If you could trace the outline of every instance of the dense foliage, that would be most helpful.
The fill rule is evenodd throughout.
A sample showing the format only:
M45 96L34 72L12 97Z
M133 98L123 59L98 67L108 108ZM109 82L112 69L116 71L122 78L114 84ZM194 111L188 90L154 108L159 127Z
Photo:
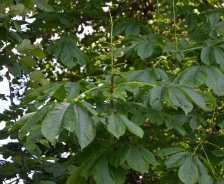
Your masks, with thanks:
M8 71L0 79L7 78L10 86L10 96L0 95L1 100L11 100L11 107L0 115L0 120L6 122L5 128L0 131L0 139L4 140L9 137L18 141L10 142L0 147L0 153L5 160L0 160L0 180L7 183L17 183L22 179L23 183L46 184L74 184L83 183L94 184L151 183L174 184L182 183L189 184L220 184L224 182L224 108L224 10L220 1L192 0L159 0L155 1L139 0L70 0L2 0L0 6L0 69ZM19 105L14 104L15 99L20 101ZM89 32L85 29L90 28Z

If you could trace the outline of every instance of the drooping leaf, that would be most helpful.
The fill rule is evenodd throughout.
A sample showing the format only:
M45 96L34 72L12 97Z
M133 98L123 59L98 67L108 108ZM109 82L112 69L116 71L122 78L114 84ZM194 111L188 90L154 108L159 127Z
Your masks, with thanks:
M167 83L170 81L169 77L165 71L160 68L153 68L153 70L156 75L157 80L162 82Z
M214 50L214 48L212 47L206 47L202 49L201 54L201 58L202 62L203 62L208 65L213 62L215 61Z
M193 108L193 106L189 99L178 89L173 87L169 87L168 90L170 102L172 107L177 108L175 107L179 107L183 109L185 113L186 114L190 112Z
M32 67L36 65L36 60L28 56L23 56L22 58L21 56L20 64L22 64L28 67Z
M138 109L140 110L136 111L136 113L132 116L131 121L137 125L141 125L141 124L145 123L147 118L146 118L145 114L142 109Z
M178 153L177 153L168 158L165 162L165 165L168 167L166 168L178 167L182 165L189 153L190 152L180 152Z
M128 76L128 80L131 81L138 81L145 82L151 84L155 83L156 82L156 78L154 74L151 70L140 70L136 71L133 71L129 72Z
M74 100L78 95L80 91L80 88L78 83L74 82L69 82L64 85L66 92L67 92L66 97L68 100Z
M104 162L104 157L100 156L101 157L97 156L96 157L92 159L89 163L86 164L81 173L81 175L87 178L91 175L95 173L99 168L102 162L103 160Z
M196 165L198 166L200 174L199 180L199 184L207 184L209 182L209 178L208 174L204 165L200 160L201 159L197 159L199 158L195 156L194 159L196 161Z
M56 58L60 59L63 64L69 67L73 67L77 64L81 65L85 65L86 61L86 57L82 51L76 46L74 38L70 35L65 35L67 36L63 36L62 39L64 41L56 41L56 43L54 43L54 45L52 49L48 49L52 52L53 52Z
M215 59L218 64L220 64L221 67L224 68L224 49L223 48L215 47L214 46L214 51Z
M142 174L148 170L149 169L149 165L148 164L141 154L139 150L133 145L129 145L129 148L127 158L127 162L130 167L134 170L140 172Z
M116 36L120 34L124 31L125 31L125 30L130 23L128 22L122 22L116 25L115 26L113 31L113 35Z
M119 166L115 168L115 167L110 166L110 172L113 179L116 183L117 184L121 184L125 183L126 175L126 174L125 170L121 167Z
M214 108L209 104L207 103L208 97L202 92L198 90L198 91L195 90L191 88L187 87L182 87L178 88L180 89L185 92L185 93L189 99L195 103L195 104L201 108L206 111L210 111Z
M107 158L105 157L107 156L104 156L100 166L98 170L94 175L94 180L95 178L96 183L103 183L112 184L116 184L111 175L110 172Z
M10 13L17 15L22 15L24 12L25 6L22 4L20 3L15 4L17 5L12 5L10 8Z
M80 101L79 104L80 104L88 110L92 115L97 116L98 114L98 113L93 106L89 103L85 101Z
M156 165L157 163L157 162L153 154L148 150L139 144L138 147L141 153L147 162L152 165Z
M208 78L207 76L207 78L206 85L213 90L215 94L220 95L218 96L224 95L224 81L223 83L224 79L224 76L222 72L220 70L213 66L207 66L206 69Z
M139 25L136 23L132 23L128 25L125 31L125 33L127 36L130 35L134 34L138 34L140 29L139 30Z
M146 43L142 43L139 47L138 46L137 53L142 60L145 60L143 59L147 58L152 55L154 49L153 47L153 43L151 42L144 42Z
M134 134L140 137L141 138L143 137L144 131L138 126L132 122L127 118L123 115L119 115L120 117L120 118L125 125L128 130Z
M43 118L43 116L53 107L50 105L46 105L48 106L45 106L38 111L30 117L22 127L18 133L18 137L21 139L30 131L33 125L41 119Z
M166 91L166 87L164 86L155 86L150 92L150 96L151 96L150 100L150 104L152 107L153 108L160 110L163 108L163 100L165 96Z
M30 76L30 78L31 80L40 82L40 81L46 77L44 75L41 71L37 70L35 72L34 70Z
M215 30L218 34L223 35L224 35L224 21L221 21L217 23L214 27Z
M91 143L95 137L96 131L94 124L93 126L93 121L92 119L86 110L82 107L78 105L74 105L74 112L76 112L72 114L76 116L76 127L75 131L78 138L79 144L81 146L81 150L82 149Z
M204 66L194 66L186 69L179 74L178 75L175 79L174 81L175 83L179 83L191 86L195 86L196 87L200 86L206 82L207 78L207 74Z
M224 151L220 150L215 150L211 152L213 153L212 154L218 157L224 157Z
M17 77L21 75L21 68L17 62L14 62L13 64L8 67L9 73L13 75L15 77Z
M182 166L180 166L178 173L178 175L181 181L186 184L194 184L196 181L199 175L198 167L197 166L193 160L193 156L188 156L185 160Z
M124 134L126 129L124 123L123 124L122 120L118 114L112 113L109 117L108 119L107 130L118 139L120 139L118 138Z
M119 165L120 165L125 162L126 158L127 158L128 150L128 145L127 143L123 145L118 148L112 155L110 159L110 164L116 167Z
M25 39L18 45L16 49L17 49L18 52L25 53L35 48L34 47L33 45L32 45L30 40L26 38L27 39Z
M42 49L38 47L36 48L31 51L32 55L38 57L40 59L44 59L44 57L45 57Z
M165 156L170 155L176 153L182 152L186 152L187 151L181 148L175 147L171 147L173 148L168 148L162 149L154 153L155 156Z
M58 104L57 104L49 111L47 115L43 121L42 125L41 130L44 136L54 145L55 145L59 137L60 132L64 129L65 129L72 132L75 128L77 122L78 117L73 115L75 114L72 106L68 103L60 103Z

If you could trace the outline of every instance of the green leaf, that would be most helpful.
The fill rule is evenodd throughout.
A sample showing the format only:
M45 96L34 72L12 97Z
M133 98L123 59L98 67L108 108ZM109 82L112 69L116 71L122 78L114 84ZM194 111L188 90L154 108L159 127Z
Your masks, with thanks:
M45 57L42 49L38 47L36 48L31 51L32 55L38 57L40 59L44 59Z
M130 23L128 22L122 22L116 25L115 26L113 31L113 35L116 36L123 32L123 30L124 32L128 25L129 27Z
M194 156L194 160L196 161L196 165L198 166L200 172L199 183L200 184L207 184L209 182L209 178L208 174L204 165L198 158L199 157Z
M42 152L38 146L36 144L32 143L29 142L29 143L24 144L25 149L29 151L31 154L39 156L43 153Z
M155 83L156 82L156 78L154 74L151 70L139 70L135 71L132 71L128 72L128 78L126 78L130 81L138 81L145 82L151 84Z
M45 78L44 74L40 71L33 71L30 76L30 80L41 82L40 81Z
M177 153L168 158L165 162L165 164L167 167L168 168L178 167L182 165L186 158L189 154L189 152L181 152Z
M211 13L213 14L209 14L208 17L209 22L211 26L211 28L214 28L217 23L218 23L220 18L220 14L218 13Z
M215 47L214 46L214 51L215 59L218 64L220 64L221 67L224 68L224 49L223 48Z
M112 155L110 159L110 164L116 167L119 165L120 165L125 162L126 158L127 158L128 150L128 144L126 143L124 144L117 149Z
M170 105L176 109L176 107L179 107L183 109L185 113L186 114L190 112L193 108L193 105L192 104L186 96L178 89L174 87L169 87L168 90L170 102Z
M124 134L126 129L124 124L123 124L122 120L118 114L112 113L109 117L108 119L107 130L118 139L120 139L118 138Z
M215 31L220 35L224 35L224 21L221 21L217 23L214 27Z
M157 162L153 154L148 150L139 144L138 143L138 147L141 153L147 162L152 165L156 165L157 163Z
M112 177L111 176L108 163L106 156L104 156L100 166L98 170L94 175L94 180L95 178L96 183L101 183L105 184L103 183L112 184L116 184Z
M86 164L81 173L81 175L85 177L86 178L87 178L91 175L95 173L99 168L101 164L104 159L104 157L100 156L96 156L96 157L92 159L89 163Z
M56 183L48 180L46 181L41 181L41 184L54 184Z
M24 12L25 6L23 4L19 3L15 5L12 5L10 8L10 13L16 15L22 15Z
M97 116L98 114L98 113L93 106L89 103L85 101L79 101L79 104L86 108L92 115Z
M170 81L169 77L165 71L159 68L153 68L153 70L156 75L157 80L163 82L168 83Z
M127 158L127 162L130 167L134 170L140 172L142 174L146 172L149 168L149 165L148 164L143 157L138 149L133 145L129 145L129 148Z
M37 6L37 7L44 11L49 12L55 11L54 10L51 5L50 5L43 0L32 0L34 4L35 3Z
M54 145L55 145L59 137L60 132L64 129L65 129L72 132L73 131L74 131L77 121L76 117L74 115L74 111L72 105L71 105L68 103L60 103L58 104L57 104L50 110L45 118L42 123L41 130L43 134L47 139L50 142Z
M28 56L22 56L20 62L20 64L22 64L28 67L31 67L36 66L36 60Z
M208 79L207 77L206 85L213 90L215 94L220 95L218 96L224 95L224 81L223 83L224 79L224 76L222 72L218 69L215 67L211 66L207 66L206 68Z
M93 157L91 156L90 156L86 158L84 162L85 163L83 163L77 168L76 168L68 179L66 183L67 184L86 184L87 181L86 181L85 177L82 177L81 174L86 165L87 164L91 161Z
M66 92L67 90L67 99L69 100L73 100L79 95L80 89L79 84L75 82L68 82L64 85Z
M76 46L75 41L72 37L68 35L69 36L63 36L62 39L64 41L58 42L57 42L54 44L53 51L56 57L61 60L61 62L65 65L69 67L72 67L76 65L76 63L80 65L85 65L86 61L86 59L84 53Z
M224 159L222 162L222 168L224 168Z
M146 122L146 118L147 119L143 110L142 109L138 109L140 110L136 111L136 113L132 116L131 121L137 125L140 125Z
M190 156L186 158L182 166L179 168L178 175L181 181L186 184L194 184L196 181L199 175L198 167L197 166L194 162L193 160L193 156Z
M203 63L207 64L208 65L213 62L215 61L214 50L214 48L212 47L206 47L204 48L203 48L201 52L201 56L200 56Z
M212 154L218 157L223 157L224 155L224 151L220 150L216 150L212 151Z
M17 49L18 52L25 53L35 48L34 47L33 45L32 45L30 40L26 38L26 39L23 40L22 43L19 44L16 49Z
M224 129L224 120L222 121L218 124L217 124L220 128Z
M15 77L17 77L21 75L21 68L17 62L14 62L13 64L8 67L9 71L9 73L13 75Z
M175 83L179 83L191 86L195 86L196 87L200 86L206 82L207 78L207 74L204 66L194 66L186 69L180 73L178 75L175 79L174 81Z
M144 131L138 126L132 122L127 118L123 115L119 115L120 117L120 118L125 125L129 131L141 138L143 137Z
M162 102L165 96L166 91L166 87L164 86L155 86L150 92L150 104L152 107L153 108L160 110L163 108L163 102Z
M94 124L93 126L93 121L92 119L86 110L80 106L76 105L74 105L74 109L75 113L73 113L73 117L75 114L76 118L76 127L75 132L79 140L79 144L81 147L82 150L84 148L92 142L95 137L96 131Z
M200 154L197 154L198 157L202 160L203 160L203 163L207 165L212 172L213 173L215 173L215 170L212 164L205 158Z
M140 45L137 50L137 53L141 58L143 61L146 57L147 58L153 54L154 46L153 48L153 43L151 42L147 42L140 44Z
M135 23L133 23L129 24L130 25L126 28L125 32L126 36L134 34L138 34L139 32L139 25Z
M175 147L171 147L173 148L168 148L162 149L158 151L155 153L153 154L156 156L165 156L170 155L176 153L182 152L186 152L187 151L181 148Z
M202 92L198 90L198 91L195 90L188 87L182 87L178 88L181 89L184 93L185 91L185 93L189 99L195 103L195 104L201 108L206 111L210 111L213 110L213 106L210 105L212 104L208 104L207 101L208 99L206 95Z
M121 167L119 166L115 168L115 167L110 166L110 172L112 177L116 184L121 184L125 183L126 178L126 174L125 170Z

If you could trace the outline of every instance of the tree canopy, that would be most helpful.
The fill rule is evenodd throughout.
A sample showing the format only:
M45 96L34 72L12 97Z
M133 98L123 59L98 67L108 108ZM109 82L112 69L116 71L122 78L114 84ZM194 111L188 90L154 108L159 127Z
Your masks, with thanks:
M0 94L1 100L10 100L12 106L0 114L0 120L6 122L5 128L0 131L0 140L10 137L12 142L0 146L0 153L5 160L0 160L0 180L4 183L15 183L50 184L144 184L151 183L174 184L182 183L189 184L220 184L224 182L224 69L224 12L222 1L214 0L111 0L1 0L0 5L0 70L7 70L0 80L7 79L10 87L10 95ZM15 104L15 99L20 102Z

